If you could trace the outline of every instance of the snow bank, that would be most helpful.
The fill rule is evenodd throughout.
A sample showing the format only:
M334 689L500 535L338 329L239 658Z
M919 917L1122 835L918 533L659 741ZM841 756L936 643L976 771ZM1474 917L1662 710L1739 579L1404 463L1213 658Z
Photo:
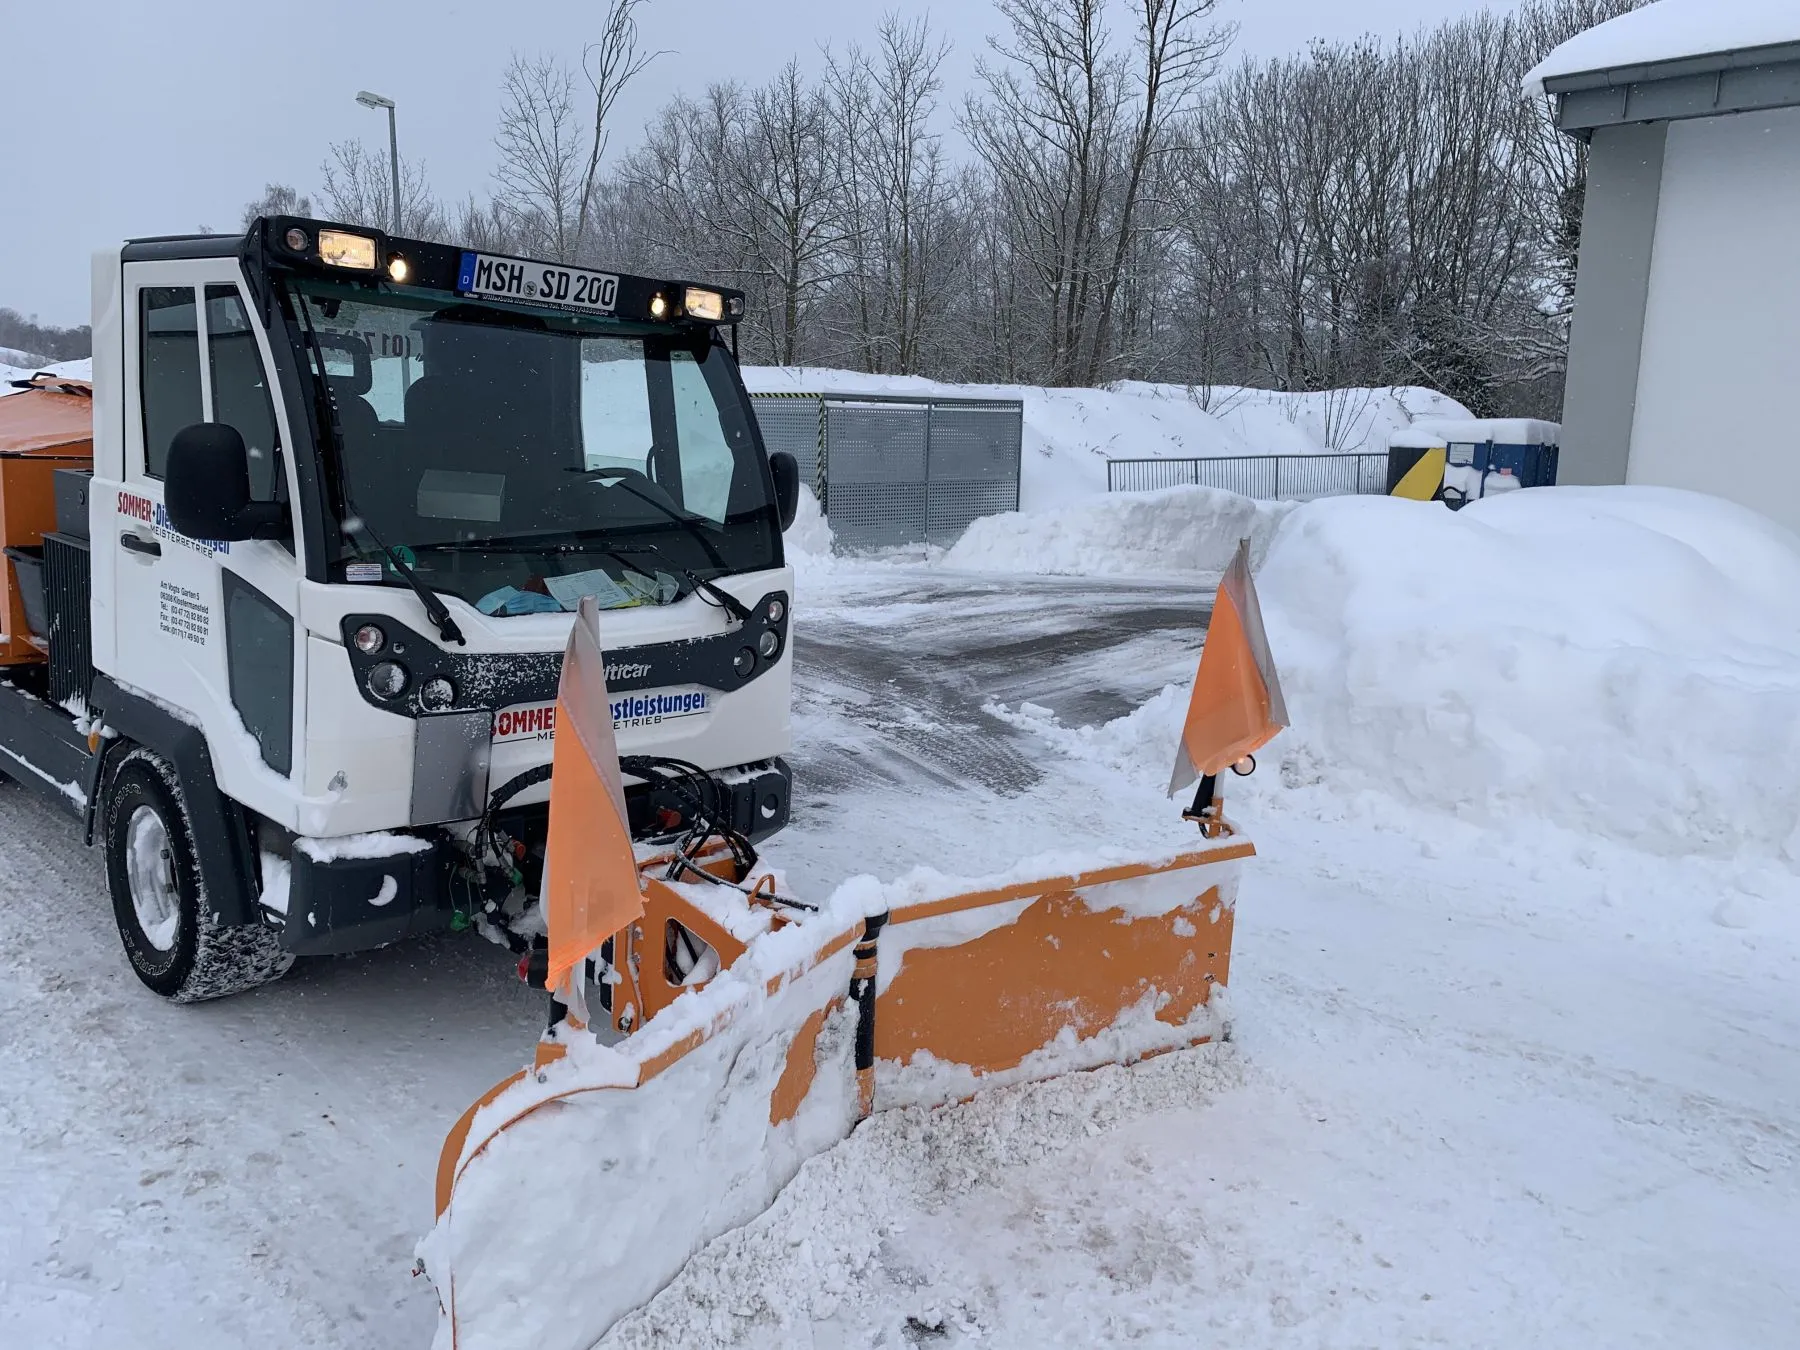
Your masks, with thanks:
M1124 381L1104 389L1053 389L1015 385L953 384L908 376L888 376L810 367L746 367L742 373L750 392L877 393L1018 399L1024 403L1021 504L1027 512L1076 503L1106 492L1106 461L1111 458L1158 457L1174 458L1385 450L1389 433L1419 417L1468 418L1468 411L1447 396L1415 387L1341 390L1294 394L1229 387L1200 388Z
M942 559L942 565L956 569L1022 573L1090 575L1162 575L1172 571L1222 572L1241 538L1251 538L1253 555L1260 557L1278 523L1296 504L1285 502L1260 502L1215 488L1180 487L1157 492L1103 495L1078 506L1066 506L1033 513L1009 513L977 519Z
M1295 729L1280 745L1284 780L1383 790L1404 800L1484 821L1530 813L1661 853L1776 851L1800 861L1800 783L1792 770L1800 751L1800 539L1748 510L1705 496L1654 487L1524 490L1453 513L1388 498L1340 498L1309 504L1291 513L1273 543L1258 582Z
M832 530L820 507L811 487L802 485L794 521L784 533L784 550L789 564L799 570L814 570L831 565L834 539Z
M1800 863L1800 671L1800 538L1738 505L1669 488L1529 489L1475 503L1461 512L1384 497L1340 497L1292 507L1276 529L1256 578L1293 725L1261 758L1271 771L1228 790L1275 804L1284 788L1323 787L1341 795L1371 792L1488 825L1526 814L1654 852L1726 856L1747 851ZM1069 755L1158 788L1165 779L1187 704L1187 688L1172 685L1128 715L1097 727L1065 727L1033 704L987 711L1046 737Z
M1525 93L1532 96L1543 96L1547 79L1800 41L1800 13L1790 0L1661 0L1586 30L1558 46L1524 78Z
M92 377L92 360L87 358L44 365L21 365L9 363L18 353L6 353L7 360L0 360L0 396L7 396L21 391L13 387L13 381L27 379L41 372L90 381Z

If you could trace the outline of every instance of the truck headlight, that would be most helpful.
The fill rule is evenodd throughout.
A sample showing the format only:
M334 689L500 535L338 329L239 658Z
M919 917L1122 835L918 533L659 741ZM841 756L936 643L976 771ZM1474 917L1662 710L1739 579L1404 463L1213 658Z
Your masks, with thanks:
M724 295L716 291L692 286L685 288L683 309L687 317L714 322L722 321L725 315Z
M429 711L439 711L451 707L455 700L455 687L447 677L435 676L425 681L421 687L419 697L421 706Z
M751 647L742 647L733 659L733 669L742 678L746 678L753 672L756 662L756 653Z
M765 630L758 639L757 649L760 655L766 660L773 660L779 652L781 644L780 634L773 630Z
M320 230L318 237L318 250L321 261L328 265L359 270L375 270L377 263L375 240L371 237L338 230Z
M369 670L367 678L367 688L377 699L390 700L397 697L404 692L409 681L408 673L397 661L382 661Z
M387 639L385 633L377 624L364 624L355 631L353 640L358 650L366 655L375 655L385 648Z

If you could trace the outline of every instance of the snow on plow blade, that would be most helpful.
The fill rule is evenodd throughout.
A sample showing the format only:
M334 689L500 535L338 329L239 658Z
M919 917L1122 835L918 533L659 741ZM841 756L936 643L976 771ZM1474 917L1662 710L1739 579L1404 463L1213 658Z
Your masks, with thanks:
M437 1350L586 1350L621 1317L649 1300L703 1244L761 1213L806 1159L840 1142L871 1109L952 1102L987 1087L1132 1060L1214 1037L1220 1024L1209 997L1227 979L1238 863L1254 850L1219 819L1217 833L1163 859L1094 866L1050 876L1011 875L972 889L923 872L886 886L866 877L847 884L816 911L781 911L737 890L647 880L644 917L616 938L613 1024L648 1014L612 1046L578 1034L488 1094L457 1122L439 1160L436 1227L420 1249L443 1306ZM678 940L711 948L703 984L667 956Z

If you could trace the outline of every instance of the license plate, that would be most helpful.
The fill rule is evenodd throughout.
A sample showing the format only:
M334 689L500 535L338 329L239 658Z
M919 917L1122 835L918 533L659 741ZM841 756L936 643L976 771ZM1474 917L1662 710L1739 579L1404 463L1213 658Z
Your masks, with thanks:
M568 267L501 256L463 252L457 287L460 294L474 297L510 300L604 314L612 314L617 300L618 276Z

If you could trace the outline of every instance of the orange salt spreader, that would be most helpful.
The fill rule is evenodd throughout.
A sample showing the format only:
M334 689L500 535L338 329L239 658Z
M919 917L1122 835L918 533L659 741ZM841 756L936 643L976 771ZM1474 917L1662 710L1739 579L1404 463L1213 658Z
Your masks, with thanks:
M41 373L18 384L18 391L0 396L0 546L6 554L4 604L0 606L0 667L44 662L47 650L44 593L44 534L56 530L55 474L58 469L89 470L92 463L92 389L88 381Z

